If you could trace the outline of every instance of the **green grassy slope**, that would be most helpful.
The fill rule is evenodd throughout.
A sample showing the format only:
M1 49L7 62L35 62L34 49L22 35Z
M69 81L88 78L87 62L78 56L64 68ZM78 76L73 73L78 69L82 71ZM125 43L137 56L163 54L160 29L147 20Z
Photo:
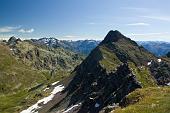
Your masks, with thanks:
M0 94L4 94L14 92L20 89L30 88L42 83L44 83L46 80L46 75L30 67L25 65L21 62L16 60L12 55L11 51L10 50L7 46L0 45Z
M153 76L152 76L148 66L146 65L148 61L152 59L156 59L156 58L146 51L141 50L139 53L140 49L136 46L132 45L131 42L127 43L126 42L126 46L128 46L128 48L124 46L125 44L124 40L120 40L120 41L114 44L102 45L99 46L99 50L100 50L102 54L102 58L100 61L100 65L108 71L115 71L118 66L124 63L120 61L123 59L127 59L128 65L130 69L136 77L136 78L140 83L142 87L150 87L157 86L156 81ZM124 56L124 58L120 58L123 56ZM128 49L129 47L129 51ZM143 55L144 53L144 57ZM142 62L139 62L140 61Z
M67 72L60 71L60 70L56 73L54 77L51 76L48 70L38 70L30 65L30 64L25 63L20 59L19 59L13 55L13 53L8 46L1 44L0 45L0 113L17 113L22 110L33 104L38 100L48 95L49 92L43 92L43 89L53 82L56 81L61 80L64 76L62 75L67 75Z
M126 107L121 109L120 107L111 113L170 113L170 87L151 87L149 88L139 89L131 93L127 96L127 104L130 104Z
M150 87L152 87L157 86L156 81L153 76L152 77L148 67L144 66L136 67L134 63L130 62L129 61L129 66L134 75L136 75L136 79L140 82L143 88Z

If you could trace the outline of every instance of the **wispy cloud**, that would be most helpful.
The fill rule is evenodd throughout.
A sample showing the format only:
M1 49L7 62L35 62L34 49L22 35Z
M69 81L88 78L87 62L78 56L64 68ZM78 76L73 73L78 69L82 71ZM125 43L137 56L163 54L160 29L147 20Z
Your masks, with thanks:
M34 31L33 27L32 29L24 29L20 27L22 26L7 26L3 27L0 27L0 33L10 33L14 32L17 33L15 32L26 33L30 33L34 32Z
M91 25L95 25L97 23L91 22L87 23L87 24Z
M170 41L169 39L170 35L170 32L154 32L152 33L143 33L139 34L133 33L135 34L131 33L133 34L127 34L127 36L134 40L139 41Z
M67 35L65 36L61 36L61 40L76 40L74 41L79 40L88 40L97 39L98 41L97 37L93 36L88 36L74 35Z
M30 33L34 32L34 31L33 27L32 29L22 29L18 30L18 32L23 33Z
M79 36L71 35L62 36L65 38L75 38Z
M164 21L170 21L170 16L142 16L140 17L151 19Z
M16 35L14 34L0 34L0 40L7 40L11 37Z
M160 35L169 34L169 32L159 32L155 33L147 33L135 34L136 33L132 34L134 33L130 34L126 34L129 36L147 36L156 35Z
M125 25L129 26L150 26L150 24L146 23L132 23L128 24Z
M92 25L105 25L105 23L101 23L93 22L89 22L85 24Z
M62 36L61 40L79 40L80 38L80 36L74 35L64 35L66 36Z
M121 7L121 9L134 11L144 12L148 12L150 9L142 7Z
M4 27L0 27L0 33L7 33L12 32L19 29L21 26L15 26L17 27L10 26L6 26Z

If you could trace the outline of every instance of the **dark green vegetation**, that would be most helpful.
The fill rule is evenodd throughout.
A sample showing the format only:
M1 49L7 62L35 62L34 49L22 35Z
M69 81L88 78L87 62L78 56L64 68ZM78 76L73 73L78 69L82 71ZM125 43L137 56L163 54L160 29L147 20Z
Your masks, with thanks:
M47 47L45 46L35 45L30 41L22 41L18 39L15 39L15 37L13 37L6 43L7 42L0 43L0 113L17 113L22 110L33 104L38 100L48 95L51 92L46 92L45 93L44 88L49 87L51 83L62 79L68 75L81 61L82 57L77 54L61 48L55 48L57 49Z

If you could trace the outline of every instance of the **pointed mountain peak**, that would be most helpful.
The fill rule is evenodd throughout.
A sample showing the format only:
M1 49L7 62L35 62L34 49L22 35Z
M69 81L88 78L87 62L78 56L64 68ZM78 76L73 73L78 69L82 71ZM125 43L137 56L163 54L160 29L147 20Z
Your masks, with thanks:
M14 46L15 45L20 41L22 40L19 38L17 40L17 38L13 36L11 37L10 37L8 41L8 45Z
M104 40L103 39L102 44L105 43L113 42L117 42L119 39L124 38L125 38L125 36L121 34L118 30L113 31L112 29L110 32L109 30L109 32L106 36Z
M11 41L16 41L17 39L17 38L13 36L9 38L8 42Z

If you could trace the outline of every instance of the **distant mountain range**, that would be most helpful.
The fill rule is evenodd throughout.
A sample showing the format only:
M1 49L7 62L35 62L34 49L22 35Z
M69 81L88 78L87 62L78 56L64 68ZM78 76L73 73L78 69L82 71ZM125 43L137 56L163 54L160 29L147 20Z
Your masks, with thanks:
M169 113L170 98L170 52L167 56L157 57L142 46L138 45L136 42L125 36L116 30L114 31L111 30L106 36L103 41L88 40L74 41L68 41L58 40L54 38L47 38L27 40L22 40L12 37L7 41L1 41L0 44L0 113L76 113L147 113L157 113L157 111L166 111ZM142 45L147 43L142 42ZM86 57L82 56L83 53Z
M63 48L71 50L75 52L80 53L84 55L88 55L91 51L93 49L102 41L96 40L83 40L73 41L63 40L59 40L55 38L43 38L39 39L36 39L38 40L32 39L33 42L44 45L44 44L48 46L56 48L57 47L63 47ZM138 44L143 46L143 47L157 56L163 56L167 54L169 51L170 53L170 42L154 41L137 41Z
M163 56L167 54L169 51L170 53L170 42L155 41L140 41L136 42L140 45L141 45L149 51L156 55L157 56Z
M88 55L91 51L93 49L100 43L100 41L92 40L80 40L76 41L64 40L59 40L55 38L43 38L39 39L32 39L33 42L36 43L43 45L47 45L47 46L55 48L60 47L65 48L63 49L68 49L75 52L80 53L84 55Z

